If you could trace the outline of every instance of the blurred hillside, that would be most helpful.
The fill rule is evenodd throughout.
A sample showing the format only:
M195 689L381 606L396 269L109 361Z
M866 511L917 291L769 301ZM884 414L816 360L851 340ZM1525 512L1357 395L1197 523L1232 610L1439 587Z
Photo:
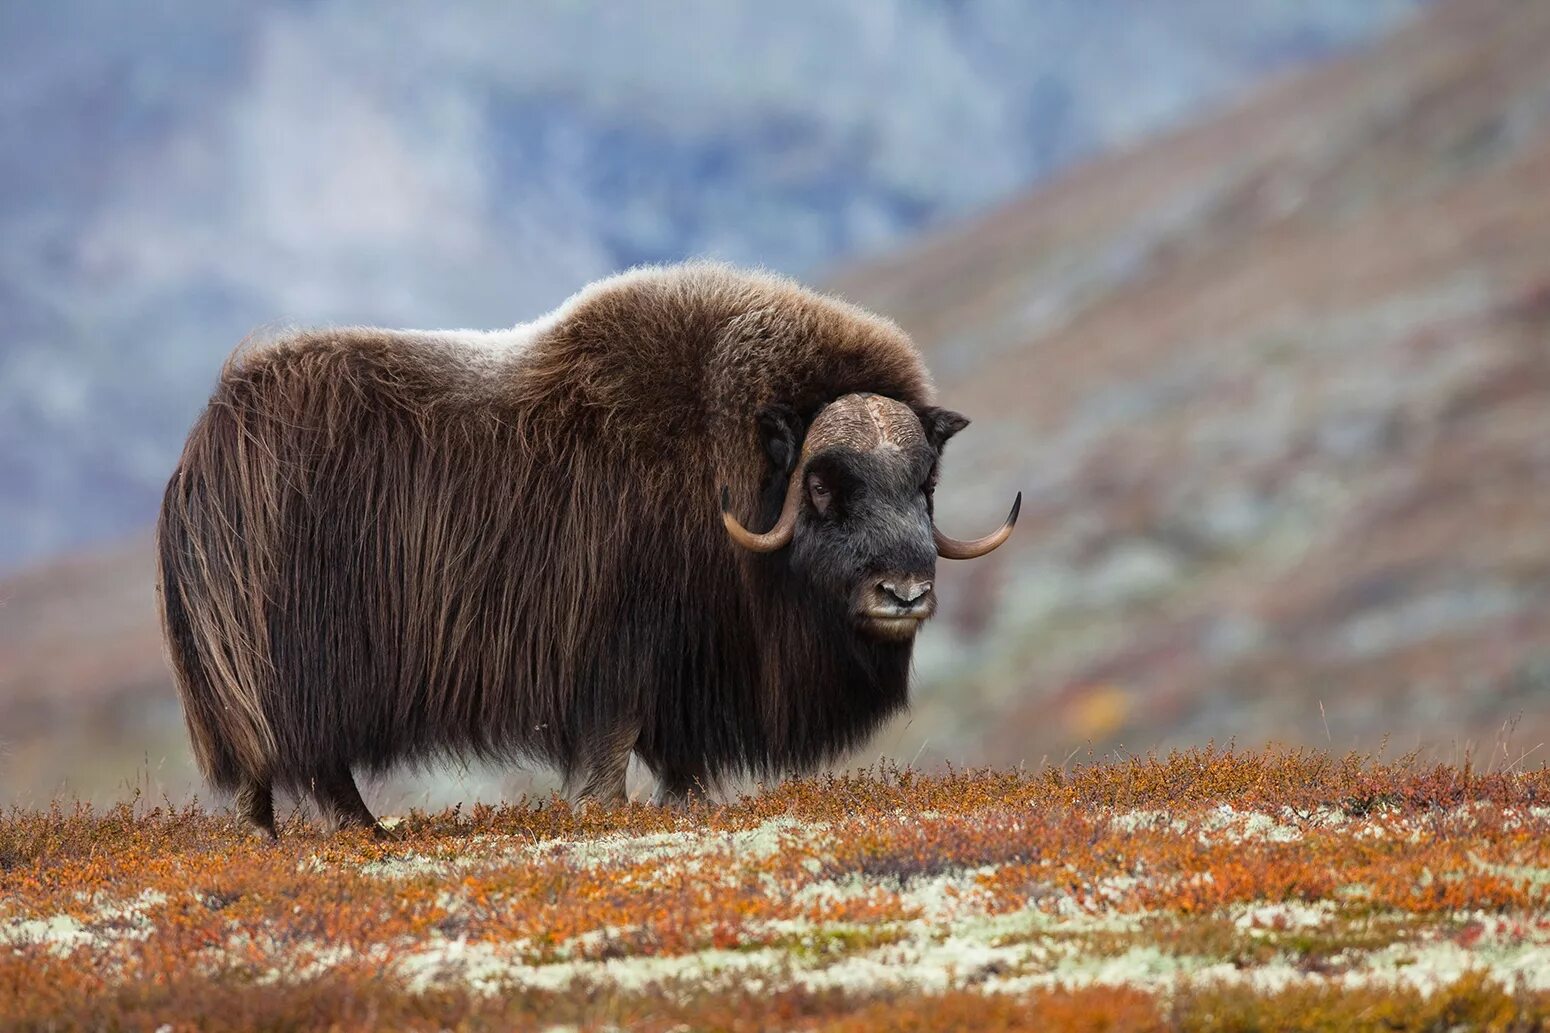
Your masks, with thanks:
M1230 112L1076 168L1043 189L888 256L834 271L829 286L902 322L927 352L945 401L976 421L953 445L938 499L940 522L951 534L978 535L999 520L1014 490L1026 495L1014 542L990 560L943 567L941 615L922 636L916 710L874 744L904 761L1059 762L1071 752L1227 739L1434 747L1447 759L1471 741L1498 766L1550 737L1550 163L1550 7L1508 0L1456 0L1371 49L1277 83ZM83 764L121 772L144 755L174 788L189 774L174 700L157 652L146 541L103 556L74 558L0 582L0 734L32 793L67 776L92 793ZM1497 746L1503 724L1522 714L1512 742Z
M1170 124L1272 71L1368 37L1415 6L1415 0L1238 0L1060 2L808 0L782 4L531 1L516 5L382 5L359 0L217 4L188 0L128 5L112 0L21 1L0 5L0 571L150 523L166 474L226 352L258 326L336 322L402 326L506 326L548 309L584 282L636 263L706 255L799 273L846 255L884 250L914 231L1007 197L1060 166Z
M1509 751L1550 739L1550 6L1498 0L1446 4L1377 49L1275 87L1229 115L1082 168L1047 189L900 255L838 276L838 289L895 317L929 347L944 397L977 420L955 445L938 499L943 522L957 534L990 527L1015 488L1027 492L1012 555L953 571L941 609L955 633L929 635L921 665L932 704L914 719L945 755L1035 763L1091 739L1099 747L1275 737L1306 742L1462 749L1472 739L1484 764L1505 724L1522 715Z

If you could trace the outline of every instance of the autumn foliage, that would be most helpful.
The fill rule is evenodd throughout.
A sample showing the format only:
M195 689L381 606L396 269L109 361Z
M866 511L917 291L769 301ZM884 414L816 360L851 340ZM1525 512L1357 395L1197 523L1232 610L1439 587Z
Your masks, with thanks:
M277 846L248 838L226 812L126 803L104 813L61 806L0 817L0 1027L7 1029L288 1027L750 1029L1541 1029L1550 1017L1550 771L1495 771L1308 753L1199 751L1067 770L918 772L891 768L786 782L728 803L682 813L633 804L618 809L576 808L555 799L404 816L391 843L353 834L329 838L300 815L284 821Z

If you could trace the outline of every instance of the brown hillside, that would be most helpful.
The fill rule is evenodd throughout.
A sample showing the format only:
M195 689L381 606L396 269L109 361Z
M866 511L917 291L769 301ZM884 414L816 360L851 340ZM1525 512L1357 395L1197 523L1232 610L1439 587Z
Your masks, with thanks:
M1522 712L1513 750L1550 735L1550 6L1510 2L1449 4L1370 51L1278 85L1223 117L1077 170L1056 185L905 253L837 277L843 292L893 315L930 347L945 399L977 417L943 486L954 529L993 519L994 503L1020 486L1029 492L1014 559L958 573L957 587L994 592L994 604L945 600L946 615L981 614L932 673L975 666L971 684L941 690L942 714L962 731L954 752L1008 762L1068 750L1083 738L1138 747L1227 736L1441 745L1477 740L1483 759L1504 723Z
M946 402L976 418L954 448L939 499L943 526L965 537L990 528L1016 489L1025 491L1024 517L1012 545L993 558L944 571L942 615L921 642L919 707L876 745L906 760L1058 761L1075 749L1275 738L1340 745L1477 745L1481 761L1516 714L1513 757L1550 737L1550 5L1458 0L1370 50L1280 83L1217 118L1078 169L1046 189L898 254L838 273L832 287L899 320L927 350ZM0 751L11 750L13 793L42 794L88 762L110 772L107 796L144 761L187 777L174 701L156 647L147 544L137 541L104 558L71 560L0 584Z

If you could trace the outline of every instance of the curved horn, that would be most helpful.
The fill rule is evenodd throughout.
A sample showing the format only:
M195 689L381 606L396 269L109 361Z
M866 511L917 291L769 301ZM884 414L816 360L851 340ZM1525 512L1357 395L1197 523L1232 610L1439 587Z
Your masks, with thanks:
M743 527L731 513L731 500L729 488L723 484L721 492L721 502L723 522L730 537L739 545L753 552L766 553L781 549L789 543L793 534L797 518L803 480L800 462L790 480L781 511L775 525L764 534L754 534Z
M997 548L1008 539L1016 523L1020 509L1022 493L1018 492L1010 513L1003 525L997 531L978 539L967 541L951 538L944 534L933 524L933 533L938 555L948 559L973 559L987 554Z

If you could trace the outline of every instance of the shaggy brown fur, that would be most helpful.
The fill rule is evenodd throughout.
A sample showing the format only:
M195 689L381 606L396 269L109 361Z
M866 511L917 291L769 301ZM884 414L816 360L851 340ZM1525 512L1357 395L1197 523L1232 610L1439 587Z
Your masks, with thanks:
M718 486L730 484L736 511L773 522L756 416L770 402L807 414L845 393L876 392L918 407L932 400L928 375L914 347L894 324L781 279L704 264L627 273L582 291L510 349L482 348L446 334L357 328L301 332L233 355L168 484L157 534L164 629L198 763L213 785L237 792L242 813L272 835L272 789L309 790L336 823L372 823L350 772L447 755L535 759L557 764L580 791L617 799L632 749L675 795L730 771L769 772L809 766L854 744L905 702L909 649L862 646L832 615L807 605L781 577L779 558L740 551L720 528Z

